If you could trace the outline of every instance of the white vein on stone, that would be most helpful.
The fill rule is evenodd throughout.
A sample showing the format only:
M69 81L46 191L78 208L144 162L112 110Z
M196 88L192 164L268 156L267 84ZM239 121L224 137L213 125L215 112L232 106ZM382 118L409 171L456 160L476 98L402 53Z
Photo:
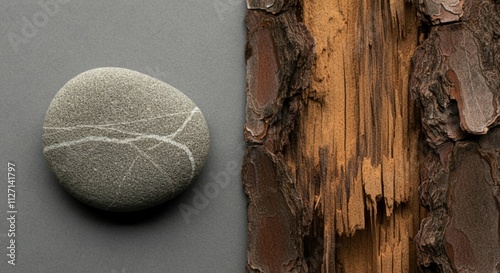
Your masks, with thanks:
M192 114L194 112L198 112L200 111L198 107L195 107L193 110L185 112L171 113L172 114L163 115L155 117L147 118L131 121L115 123L104 124L84 125L78 125L70 127L56 127L46 126L42 127L45 129L52 130L70 130L94 126L95 127L106 127L115 126L126 125L154 120L172 116L188 114Z
M134 159L130 165L128 169L124 174L121 181L120 182L118 186L118 190L117 190L115 198L113 200L108 207L108 209L112 207L115 203L118 197L118 194L121 188L121 187L125 181L125 180L131 173L131 171L136 161L139 157L139 155L137 155Z
M191 120L195 113L200 112L200 108L196 107L190 112L190 114L185 120L181 126L173 133L168 135L167 137L173 138L184 129ZM163 144L164 143L159 143L149 148L148 149L148 150L152 150Z
M105 137L95 136L89 136L81 139L64 142L51 145L44 148L45 153L55 149L76 145L89 142L107 142L117 144L122 144L131 145L131 141L132 142L144 139L153 139L167 143L177 147L181 149L185 152L189 159L191 163L191 178L195 177L194 176L194 171L196 164L192 153L190 149L185 145L169 138L164 136L154 135L142 135L134 138L129 138L121 139Z
M112 124L96 125L79 125L71 127L44 127L44 129L72 130L82 128L90 128L111 130L135 136L136 137L122 139L98 136L89 136L76 140L67 141L47 146L43 149L45 153L55 149L76 145L89 142L103 142L129 145L136 149L141 155L147 159L156 167L161 171L163 170L143 151L132 142L144 139L153 139L170 144L183 150L189 158L191 165L191 175L190 179L194 178L194 173L196 165L192 152L187 146L172 139L185 128L196 112L200 112L199 108L195 107L191 112L182 112L191 114L186 118L181 126L173 133L166 136L162 136L154 134L144 134L126 131L114 128L107 128L108 126L112 126L128 124L147 121L154 119L161 118L159 117L139 120L128 122L124 122ZM148 149L150 150L158 146L158 144Z
M138 147L135 144L131 143L130 145L135 149L136 149L138 153L153 164L160 172L164 173L163 169L157 164L156 163L152 158Z
M173 133L167 136L173 138L184 129L187 125L192 119L193 115L198 112L200 112L200 109L197 107L195 107L190 113L190 114L185 120L181 126Z
M69 127L53 127L48 129L54 129L62 130L63 131L53 132L55 133L44 134L44 136L48 136L58 134L64 131L66 131L65 132L83 128L97 129L99 130L112 131L124 134L133 135L137 136L142 135L139 133L131 132L114 128L102 127L104 126L96 125L77 125L79 126ZM44 127L44 129L47 129L47 128Z

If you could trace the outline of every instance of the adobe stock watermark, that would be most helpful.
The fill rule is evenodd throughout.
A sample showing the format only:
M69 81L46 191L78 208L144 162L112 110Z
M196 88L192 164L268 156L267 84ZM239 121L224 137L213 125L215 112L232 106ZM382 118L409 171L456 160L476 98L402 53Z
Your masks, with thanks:
M199 215L201 211L208 207L210 200L214 199L220 194L222 190L226 189L231 183L233 178L237 177L240 173L239 163L238 165L235 161L231 161L226 164L225 169L216 173L210 171L209 176L211 181L205 184L206 185L201 185L192 189L194 195L190 203L181 203L178 207L186 223L189 224L191 220L189 219L194 215Z
M220 21L221 21L225 20L224 15L229 13L233 11L237 6L242 5L246 5L246 1L244 0L214 0L213 5L218 17Z
M113 268L111 271L111 273L127 273L127 269L124 267L122 267L121 270L118 270Z
M10 45L16 54L20 51L20 47L21 45L29 43L33 38L37 36L40 30L46 26L49 22L50 18L56 16L60 11L60 6L68 3L72 0L42 0L37 2L38 7L39 5L40 10L36 12L30 17L22 16L21 20L22 24L19 32L9 32L7 35L8 40Z
M217 14L218 18L220 21L224 21L225 18L224 15L229 13L233 11L237 6L242 5L246 5L246 0L213 0L212 5ZM196 0L190 0L192 2Z
M167 73L161 70L159 66L157 64L154 68L154 70L152 67L148 66L145 67L145 70L148 75L153 77L157 79L161 79L166 77L167 75Z

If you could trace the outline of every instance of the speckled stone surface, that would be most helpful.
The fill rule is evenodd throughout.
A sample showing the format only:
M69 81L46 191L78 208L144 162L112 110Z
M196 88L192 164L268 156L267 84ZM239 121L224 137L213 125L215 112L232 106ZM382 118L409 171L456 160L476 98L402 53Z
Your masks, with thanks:
M44 152L50 167L56 175L61 185L72 195L90 206L111 211L134 211L152 207L168 200L182 192L199 173L207 157L209 146L209 131L203 115L194 102L178 90L159 80L138 72L121 68L97 68L85 72L70 80L56 95L50 105L45 117L43 138Z

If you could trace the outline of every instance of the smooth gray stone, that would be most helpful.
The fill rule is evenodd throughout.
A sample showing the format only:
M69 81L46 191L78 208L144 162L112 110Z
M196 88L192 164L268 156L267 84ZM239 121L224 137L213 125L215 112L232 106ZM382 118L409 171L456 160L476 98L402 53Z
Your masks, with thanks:
M44 152L50 167L56 175L61 185L72 195L86 204L101 209L112 211L135 211L151 207L167 201L182 192L198 174L206 159L209 148L209 131L203 115L193 101L177 89L159 80L138 72L121 68L97 68L85 72L70 80L56 95L50 105L45 117L43 138Z

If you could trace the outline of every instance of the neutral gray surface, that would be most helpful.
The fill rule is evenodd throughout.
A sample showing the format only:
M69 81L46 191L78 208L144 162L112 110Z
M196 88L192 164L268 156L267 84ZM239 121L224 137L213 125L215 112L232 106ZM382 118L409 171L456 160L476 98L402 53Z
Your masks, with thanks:
M239 172L243 150L242 133L244 98L244 29L243 25L244 3L236 0L132 1L68 0L49 16L36 1L23 0L11 1L1 0L0 5L0 170L0 209L7 212L7 161L15 162L17 166L16 266L7 265L7 219L0 220L0 272L94 272L117 273L147 272L244 272L246 244L246 203ZM71 197L59 186L46 164L42 151L42 127L44 115L53 96L69 79L86 70L104 66L124 67L152 75L183 91L201 108L210 127L211 147L207 162L198 179L180 196L163 205L144 212L128 214L113 214L90 208ZM38 18L36 29L23 28L27 20L33 22L33 16ZM213 188L215 178L224 186Z

